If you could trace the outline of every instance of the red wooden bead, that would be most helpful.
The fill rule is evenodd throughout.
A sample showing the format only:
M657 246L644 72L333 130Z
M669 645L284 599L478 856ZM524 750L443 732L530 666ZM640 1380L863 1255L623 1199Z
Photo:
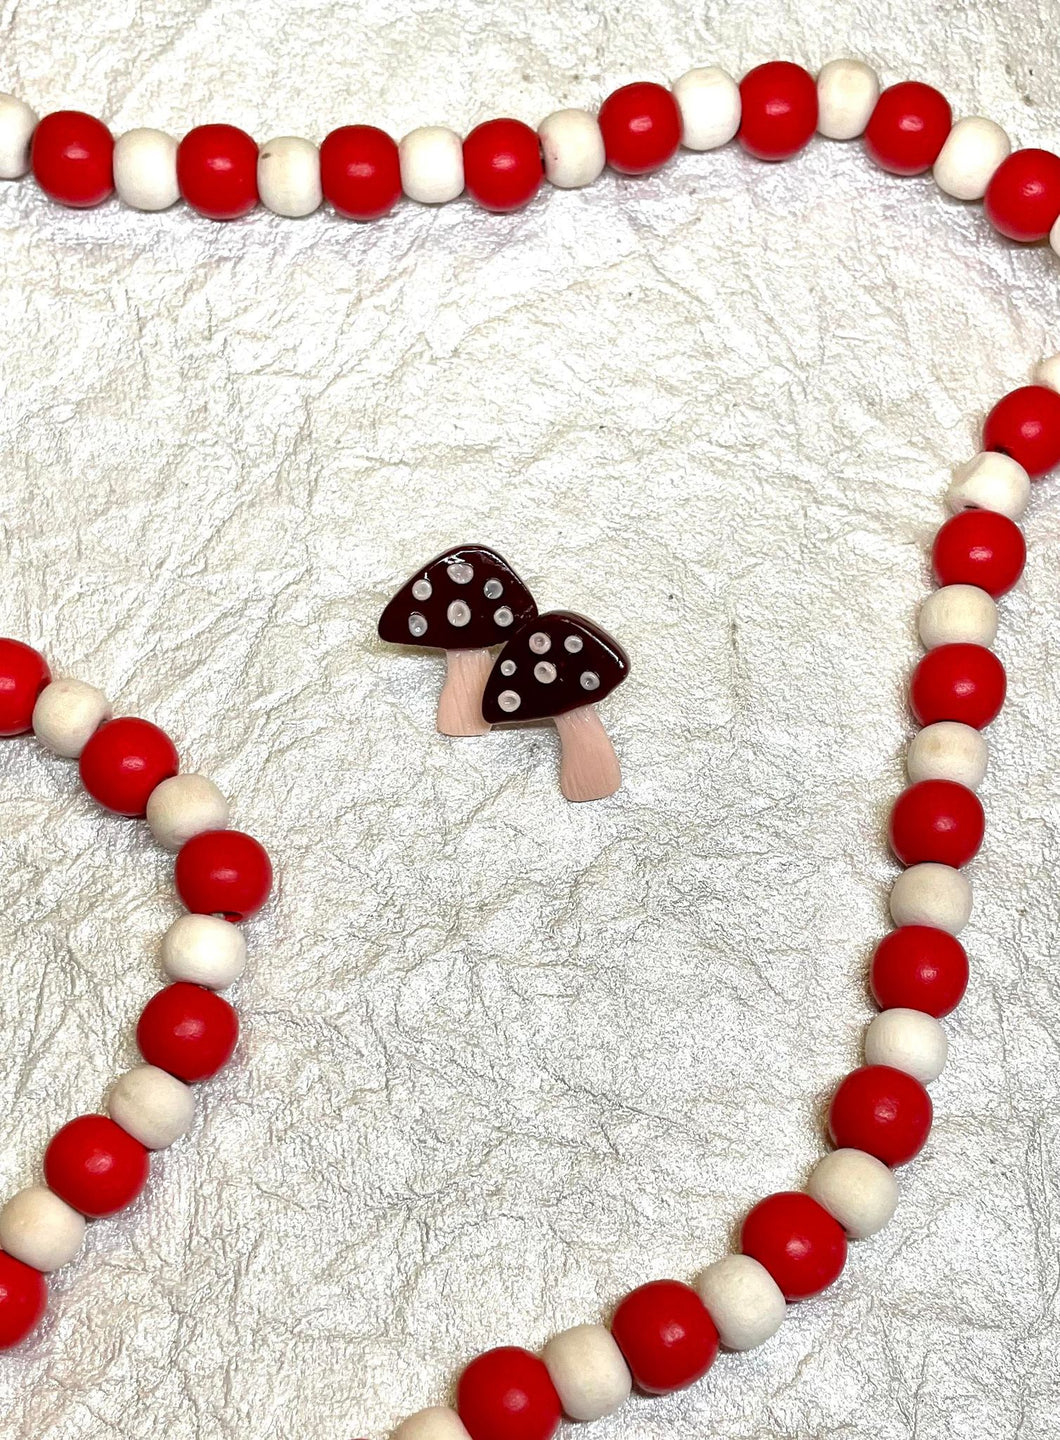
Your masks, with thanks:
M935 163L952 128L952 112L949 103L939 91L919 82L902 82L887 89L881 94L865 132L865 141L869 156L883 169L896 175L913 176L925 172Z
M0 1351L12 1348L25 1339L36 1327L44 1313L47 1297L47 1283L41 1273L4 1252L0 1252Z
M256 839L237 831L206 831L188 840L178 854L175 870L176 887L183 903L193 913L221 915L235 923L250 918L264 905L272 885L272 868L267 853Z
M1060 157L1043 149L1028 148L1016 151L1003 161L990 182L984 200L985 213L995 229L1008 238L1025 243L1032 243L1045 239L1060 216Z
M776 61L761 65L750 71L741 82L741 123L737 138L746 151L761 160L778 161L792 157L806 146L815 133L818 120L818 95L816 81L804 68L790 62Z
M863 1150L891 1166L907 1163L920 1152L927 1140L933 1117L932 1102L924 1086L910 1074L886 1065L866 1065L850 1073L839 1085L833 1097L828 1114L829 1133L836 1146Z
M977 586L996 598L1007 592L1015 585L1023 571L1026 559L1026 545L1020 528L1007 516L987 510L969 509L953 515L938 531L933 548L933 569L940 585L964 584Z
M230 1060L238 1038L238 1020L234 1008L218 994L191 983L177 982L158 992L144 1007L136 1031L137 1043L145 1061L189 1084L211 1078Z
M870 968L870 988L876 1003L883 1009L910 1008L941 1018L952 1012L960 1002L967 988L969 973L967 954L958 940L947 932L930 927L913 925L898 928L881 940L874 954Z
M90 738L81 754L79 763L81 780L86 790L99 804L117 813L132 817L144 816L150 795L160 783L178 772L180 759L172 742L160 728L142 719L123 717L106 722Z
M456 1409L472 1440L550 1440L558 1428L561 1416L561 1404L544 1362L526 1350L515 1347L500 1347L478 1355L464 1370L457 1384Z
M636 175L655 171L673 157L680 144L682 125L679 108L670 90L652 82L636 82L620 88L607 97L600 108L598 119L608 164L621 173Z
M466 191L485 209L500 213L511 212L524 206L532 199L541 185L544 172L538 137L532 129L517 120L503 118L484 122L471 131L464 141L463 152Z
M1004 668L993 652L981 646L961 643L940 646L924 655L913 674L910 690L911 707L918 721L924 726L943 720L957 721L981 729L991 722L1001 710L1006 694L1006 678Z
M0 736L8 737L28 732L32 727L32 716L38 696L51 679L49 668L42 655L31 647L16 639L0 638Z
M146 1148L110 1119L100 1115L86 1115L71 1121L57 1132L47 1147L44 1158L44 1173L48 1186L73 1208L89 1218L104 1218L128 1206L140 1195L148 1179L149 1157Z
M333 130L323 141L320 148L321 183L323 194L338 214L355 220L368 221L383 217L393 208L402 193L398 148L391 137L382 130L368 125L350 125Z
M659 1395L686 1388L702 1377L716 1359L719 1340L717 1329L696 1292L685 1284L669 1279L646 1284L633 1291L619 1303L610 1328L637 1385L646 1394Z
M82 112L67 110L53 113L42 118L36 127L31 144L31 166L38 185L53 200L73 208L89 208L101 204L113 191L113 163L114 141L109 129L98 119Z
M891 814L889 837L892 850L902 864L908 866L926 862L934 862L958 868L968 863L978 851L982 843L985 826L983 807L974 793L958 783L942 779L928 779L911 786L897 799Z
M1040 477L1060 464L1060 393L1044 386L1031 385L1021 387L1005 396L996 404L986 419L983 434L983 448L1008 455L1024 467L1033 478Z
M179 144L177 155L177 175L180 193L190 206L205 217L218 221L238 219L253 210L258 202L257 171L259 147L251 136L239 128L224 124L208 124L191 129Z
M763 1199L749 1212L743 1223L740 1240L741 1250L764 1266L789 1302L819 1294L837 1279L845 1263L847 1250L845 1233L837 1221L813 1198L801 1192L779 1192Z

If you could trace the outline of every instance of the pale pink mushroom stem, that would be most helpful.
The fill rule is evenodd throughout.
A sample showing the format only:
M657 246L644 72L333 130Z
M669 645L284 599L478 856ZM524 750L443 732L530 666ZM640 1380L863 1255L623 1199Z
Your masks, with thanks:
M594 707L587 705L554 718L554 722L561 740L562 752L560 777L562 793L570 801L579 802L605 798L619 790L621 783L620 765L611 741Z
M481 736L490 732L491 727L482 717L482 697L492 665L492 656L488 649L446 650L447 678L439 699L436 727L440 733L453 737Z

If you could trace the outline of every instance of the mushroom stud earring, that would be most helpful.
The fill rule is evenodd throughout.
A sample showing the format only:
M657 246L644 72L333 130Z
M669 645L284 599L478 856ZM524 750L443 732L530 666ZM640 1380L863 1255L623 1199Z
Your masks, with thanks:
M569 612L554 611L536 616L508 640L494 663L482 701L482 715L486 722L554 720L561 741L562 753L560 779L562 792L569 801L603 799L620 788L621 774L618 758L595 709L629 673L629 659L620 644L590 620Z
M491 663L490 651L538 612L533 596L511 566L499 554L482 546L465 546L439 555L411 577L386 606L377 625L380 638L389 643L444 649L448 674L439 700L436 723L438 732L453 737L483 735L491 729L482 713L482 698Z

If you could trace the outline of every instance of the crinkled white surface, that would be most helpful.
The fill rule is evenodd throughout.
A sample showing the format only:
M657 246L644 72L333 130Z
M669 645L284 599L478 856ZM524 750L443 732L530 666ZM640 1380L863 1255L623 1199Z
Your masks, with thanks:
M277 858L282 883L268 914L249 929L254 964L237 992L245 1029L235 1065L205 1090L193 1134L155 1163L147 1196L124 1218L92 1227L84 1258L57 1278L47 1326L25 1350L0 1358L0 1435L24 1440L380 1436L403 1413L441 1397L459 1364L490 1343L540 1343L553 1329L597 1316L632 1283L694 1271L723 1252L744 1209L768 1189L799 1184L820 1148L821 1101L858 1052L867 954L886 921L885 811L901 782L905 677L917 653L913 619L949 468L972 453L982 413L1059 343L1056 256L1007 246L930 183L882 178L855 147L819 144L791 165L764 168L735 150L682 158L656 177L543 196L516 218L406 207L378 226L267 217L219 228L186 214L65 213L24 183L0 190L0 461L4 563L0 624L176 736L188 766L213 774ZM693 1393L633 1405L600 1436L1042 1440L1057 1433L1058 1389L1060 770L1060 481L1037 487L1027 521L1029 572L1002 612L1012 702L992 731L988 843L973 867L972 986L956 1017L929 1150L903 1173L900 1212L884 1236L855 1247L844 1278L752 1357L725 1357ZM625 6L248 0L129 6L113 0L0 6L0 84L44 110L74 103L122 127L229 119L264 137L366 119L393 130L594 102L616 83L717 60L736 71L778 54L814 65L843 52L943 85L962 114L984 110L1029 144L1060 140L1056 0ZM74 770L19 740L0 747L1 1194L34 1180L46 1137L69 1116L99 1107L108 1080L132 1060L134 1016L157 985L156 940L175 912L168 864L140 827L101 815L78 790ZM394 585L443 544L492 542L522 570L543 603L584 609L628 644L635 674L603 709L626 765L617 801L573 809L559 799L551 729L446 743L431 730L441 661L379 645L373 620Z

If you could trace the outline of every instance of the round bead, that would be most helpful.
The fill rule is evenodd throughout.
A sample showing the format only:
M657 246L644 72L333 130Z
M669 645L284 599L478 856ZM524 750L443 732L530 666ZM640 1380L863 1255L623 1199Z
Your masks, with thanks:
M215 990L226 989L238 979L245 968L247 956L245 939L238 927L211 914L189 914L181 917L170 926L163 938L161 949L161 962L164 972L170 980L187 982Z
M958 868L968 863L978 851L982 843L985 825L983 808L977 797L971 790L947 780L926 780L909 787L896 801L890 818L889 837L892 850L901 863L908 866L930 861Z
M1011 150L1011 143L1005 131L993 121L980 117L969 117L958 121L951 130L934 165L933 176L940 190L954 198L964 201L973 201L982 199L992 178Z
M835 1145L865 1151L891 1167L911 1161L926 1144L932 1121L932 1103L922 1084L910 1075L890 1066L869 1064L850 1073L838 1086L828 1111L829 1133Z
M446 1407L430 1407L414 1414L401 1423L393 1433L392 1440L469 1440L467 1430L454 1411Z
M619 173L638 175L656 170L672 158L681 143L682 121L677 102L672 93L663 86L650 82L636 82L620 88L607 97L600 108L599 121L608 164Z
M865 1033L865 1064L872 1066L889 1066L910 1075L924 1086L937 1079L945 1067L948 1054L948 1038L938 1020L917 1009L900 1007L884 1010L872 1020Z
M500 1347L479 1355L464 1370L457 1384L457 1412L472 1440L550 1440L557 1430L561 1416L560 1401L543 1361L526 1350L515 1347Z
M415 129L405 136L399 144L399 165L403 191L410 199L425 204L441 204L457 198L464 190L463 142L457 133L447 127L428 126Z
M692 1288L678 1281L662 1280L643 1285L628 1294L617 1307L612 1322L612 1333L639 1389L646 1394L659 1395L686 1388L702 1377L714 1362L718 1348L718 1332L702 1301Z
M537 127L546 177L553 186L566 189L581 188L597 179L604 167L606 159L603 137L597 119L583 109L562 109L551 114Z
M154 128L137 128L125 133L116 140L113 161L115 190L123 204L144 212L158 212L168 209L181 197L177 176L177 142L174 137Z
M940 586L962 585L977 586L996 599L1014 587L1023 571L1026 559L1025 541L1019 527L1006 516L986 510L966 510L952 516L937 532L932 554L934 572Z
M788 1301L800 1300L820 1293L837 1279L846 1260L847 1246L843 1229L827 1211L809 1196L798 1192L779 1192L763 1199L746 1216L741 1231L740 1242L743 1253L757 1260L770 1274Z
M262 204L273 213L289 218L302 218L315 212L323 202L320 155L317 145L301 137L281 136L269 140L260 149L257 165L257 186Z
M1032 385L1019 388L1002 398L991 411L984 424L983 439L984 449L1007 455L1022 465L1032 479L1040 477L1060 464L1060 394L1046 386Z
M235 923L247 919L259 911L268 897L272 881L272 868L267 854L258 841L239 831L206 831L190 839L178 854L175 871L176 886L181 899L190 912L206 915L219 915Z
M229 806L223 794L213 782L203 776L195 774L179 774L161 782L152 793L147 803L146 816L150 828L157 841L167 850L178 851L191 837L208 830L223 830L229 822Z
M236 127L223 124L210 124L193 128L180 142L177 154L177 170L180 192L187 203L201 215L217 221L235 220L251 212L258 203L257 174L258 146L250 135Z
M984 728L1000 713L1006 694L1006 680L1004 668L993 652L982 646L960 643L943 645L932 650L921 659L911 679L910 696L913 713L923 726L942 720L958 721L978 729Z
M850 1239L865 1239L877 1233L889 1223L897 1206L898 1194L897 1182L891 1170L875 1157L857 1149L843 1148L831 1153L818 1162L807 1183L807 1193L823 1207L843 1228Z
M38 698L50 681L50 671L41 653L15 639L0 638L0 736L8 737L28 732L32 727L34 711Z
M971 790L977 790L985 775L988 758L987 744L980 732L959 722L942 721L925 727L911 741L907 755L907 770L910 781L914 784L926 780L950 780Z
M1009 239L1025 243L1035 243L1046 238L1060 215L1060 157L1043 149L1031 148L1015 151L998 168L986 192L984 205L987 216L994 228Z
M991 596L974 584L948 584L930 595L921 606L918 625L920 637L925 647L930 650L944 644L969 643L989 647L995 642L998 624L997 606Z
M166 1148L184 1135L191 1126L195 1111L194 1095L187 1085L165 1071L152 1065L140 1065L127 1072L115 1082L108 1099L108 1112L113 1120L150 1151Z
M1025 510L1030 497L1030 478L1023 466L1008 456L994 451L983 451L957 472L946 494L947 507L954 513L967 509L980 509L998 512L1013 520L1019 519Z
M902 1007L919 1010L937 1019L951 1013L962 999L968 984L969 970L968 959L963 947L953 936L942 930L918 925L909 925L890 933L877 946L870 968L870 987L876 1003L883 1009Z
M59 111L46 116L36 125L31 144L31 164L37 184L53 200L74 208L89 208L101 204L113 192L113 160L114 142L109 129L94 117L77 111Z
M142 719L125 717L105 722L87 741L80 755L80 776L85 789L102 806L117 813L131 817L144 816L149 798L157 785L178 772L179 758L171 740L160 728Z
M742 109L739 87L731 76L719 66L693 68L673 83L672 90L680 115L682 129L681 142L686 149L702 152L723 146L734 138L739 129Z
M1060 255L1060 217L1050 231L1050 246L1056 254Z
M857 138L863 134L879 99L880 84L877 72L863 62L855 59L839 59L828 62L819 73L817 83L819 116L817 130L825 138L843 141Z
M26 174L30 167L30 149L33 133L37 124L37 114L24 102L7 93L0 93L0 179L9 180L16 179Z
M952 110L944 96L933 88L919 82L902 82L883 91L866 129L865 140L868 154L879 167L898 176L914 176L929 170L938 159L952 126Z
M970 884L960 871L937 863L929 862L908 867L895 881L890 895L890 913L897 926L930 926L958 935L965 927L972 914L972 894Z
M0 1250L41 1272L50 1273L71 1262L82 1249L86 1226L84 1218L46 1187L38 1185L24 1189L12 1197L0 1211Z
M785 61L775 61L758 66L746 75L740 85L742 114L738 139L745 150L759 160L778 161L790 158L803 149L814 135L818 121L817 85L812 75L800 66Z
M1060 392L1060 353L1042 360L1035 368L1033 379L1036 384Z
M36 1327L43 1315L47 1299L47 1284L41 1272L0 1251L0 1350L11 1349L25 1339Z
M516 119L502 118L484 122L470 132L463 145L465 187L474 200L485 209L498 213L508 213L522 208L535 196L542 182L543 166L538 138L535 132Z
M574 1420L588 1422L612 1414L624 1404L630 1395L632 1383L630 1373L618 1345L606 1327L596 1324L584 1324L557 1334L545 1346L542 1357L560 1399L563 1412Z
M352 125L333 130L320 146L320 170L323 195L340 216L365 222L381 218L390 212L401 195L401 179L397 145L385 131L369 125Z
M32 729L41 743L55 754L68 758L78 758L88 741L100 726L111 718L112 713L110 703L102 692L92 685L71 678L60 678L47 685L38 697L32 716Z
M45 1179L50 1188L73 1208L89 1218L103 1218L114 1214L129 1205L140 1195L148 1179L149 1159L147 1149L107 1116L87 1115L71 1121L57 1132L46 1149L44 1160Z
M769 1271L750 1255L736 1254L727 1256L708 1267L698 1277L697 1290L718 1332L721 1344L731 1351L746 1351L761 1345L777 1332L786 1314L786 1300Z
M205 988L177 981L160 991L145 1006L137 1026L136 1037L141 1054L147 1063L188 1084L208 1079L217 1073L230 1059L238 1038L238 1019L232 1006L220 996Z

